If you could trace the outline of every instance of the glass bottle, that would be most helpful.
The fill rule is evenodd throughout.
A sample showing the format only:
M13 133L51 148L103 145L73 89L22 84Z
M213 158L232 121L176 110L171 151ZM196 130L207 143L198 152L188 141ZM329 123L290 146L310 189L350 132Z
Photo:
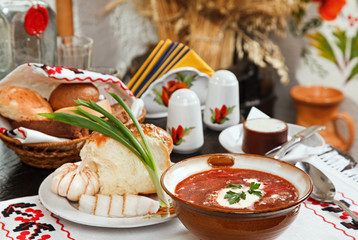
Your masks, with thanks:
M49 65L56 65L57 59L57 43L56 39L57 35L56 22L56 17L55 13L46 1L34 0L0 0L0 14L5 20L3 21L8 23L7 27L0 22L0 44L4 42L4 46L11 49L9 54L1 44L0 47L0 56L2 59L4 53L5 58L9 59L7 64L8 69L4 70L0 67L0 74L5 75L18 66L24 63L32 62L39 63L43 63ZM38 6L45 11L47 11L48 22L47 26L43 27L43 32L36 34L31 34L25 26L25 16L31 8L37 8ZM3 38L2 32L7 33L3 36L10 36L10 45ZM37 27L38 21L35 15L35 23L33 26ZM0 75L0 79L4 76Z
M5 16L0 11L0 79L2 79L8 72L12 67L12 58L11 43L10 28L9 23Z

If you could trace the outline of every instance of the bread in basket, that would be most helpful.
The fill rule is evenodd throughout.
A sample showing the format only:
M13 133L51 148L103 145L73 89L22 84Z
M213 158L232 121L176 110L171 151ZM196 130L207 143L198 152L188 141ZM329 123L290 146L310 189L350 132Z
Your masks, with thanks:
M141 123L144 121L146 112L140 99L136 99L134 96L121 80L111 75L104 75L99 73L76 69L57 67L53 67L41 64L31 64L24 64L20 66L0 81L0 89L6 86L15 86L27 88L34 90L44 98L49 99L51 92L59 85L65 83L90 83L96 86L102 99L107 99L112 109L116 108L116 101L107 92L115 93L125 100L130 107L133 113ZM0 137L4 144L15 152L25 164L41 168L56 168L67 162L74 162L80 160L79 153L89 135L60 142L45 142L41 141L35 142L27 142L26 140L18 139L3 134L5 129L10 130L12 129L7 118L0 118L0 126L3 130ZM128 127L133 123L127 119L122 121Z

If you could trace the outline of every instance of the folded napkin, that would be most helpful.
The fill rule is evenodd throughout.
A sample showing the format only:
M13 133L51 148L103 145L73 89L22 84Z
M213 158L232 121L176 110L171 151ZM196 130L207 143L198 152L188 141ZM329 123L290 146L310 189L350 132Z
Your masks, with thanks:
M93 83L98 89L101 96L109 101L110 105L117 104L116 100L107 93L111 92L115 93L124 99L129 105L135 117L139 117L142 113L144 106L142 99L137 99L122 81L115 76L79 69L68 68L34 63L26 64L20 65L0 81L0 88L6 86L18 86L32 89L39 93L43 97L48 99L53 89L55 89L59 84L66 83L83 83L81 82ZM40 132L24 128L12 129L10 125L6 119L0 116L0 123L1 133L18 140L23 143L57 142L67 141L68 139L53 137Z
M196 69L200 72L204 73L210 76L214 73L213 69L196 54L193 50L181 43L173 42L168 39L166 40L161 40L147 58L129 82L128 85L129 89L133 92L136 97L140 98L150 85L166 73L172 70L184 67L191 67Z
M37 131L22 127L20 127L12 130L8 130L5 128L0 128L0 133L26 144L29 143L54 142L61 142L68 141L71 139L64 138L60 138L48 135Z

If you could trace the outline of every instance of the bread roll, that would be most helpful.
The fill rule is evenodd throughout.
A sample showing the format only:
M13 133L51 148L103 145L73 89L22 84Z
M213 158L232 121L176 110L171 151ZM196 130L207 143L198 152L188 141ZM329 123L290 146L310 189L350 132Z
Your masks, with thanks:
M39 120L44 120L48 118L37 115L39 113L49 113L53 112L53 111L49 103L41 96L36 92L30 89L21 87L13 86L6 86L0 89L0 114L5 117L12 120L18 121Z
M99 101L99 92L97 88L91 83L64 83L66 84L61 84L54 89L50 94L49 101L54 111L59 109L79 105L74 102L74 100L81 99L87 101L91 100L95 102Z
M144 165L139 158L127 148L117 141L98 133L96 133L91 136L82 149L80 153L81 159L87 159L89 168L98 174L100 185L100 193L106 195L115 194L119 195L128 194L149 194L157 192ZM170 155L173 143L171 137L167 132L160 128L150 124L142 125L145 133L155 161L161 173L170 166ZM135 136L139 137L138 132L133 129Z

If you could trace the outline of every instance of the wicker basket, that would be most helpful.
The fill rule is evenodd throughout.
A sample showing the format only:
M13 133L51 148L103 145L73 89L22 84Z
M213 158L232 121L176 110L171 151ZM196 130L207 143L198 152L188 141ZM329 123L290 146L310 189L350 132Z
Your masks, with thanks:
M89 136L84 137L63 142L49 143L40 143L24 144L17 140L0 133L0 137L6 146L14 151L19 157L22 162L26 164L34 167L51 169L52 168L56 168L67 162L76 162L81 160L79 155L80 151L84 145ZM143 109L143 113L137 120L142 123L145 119L146 111L147 110ZM127 127L131 127L133 124L132 122L125 124Z

